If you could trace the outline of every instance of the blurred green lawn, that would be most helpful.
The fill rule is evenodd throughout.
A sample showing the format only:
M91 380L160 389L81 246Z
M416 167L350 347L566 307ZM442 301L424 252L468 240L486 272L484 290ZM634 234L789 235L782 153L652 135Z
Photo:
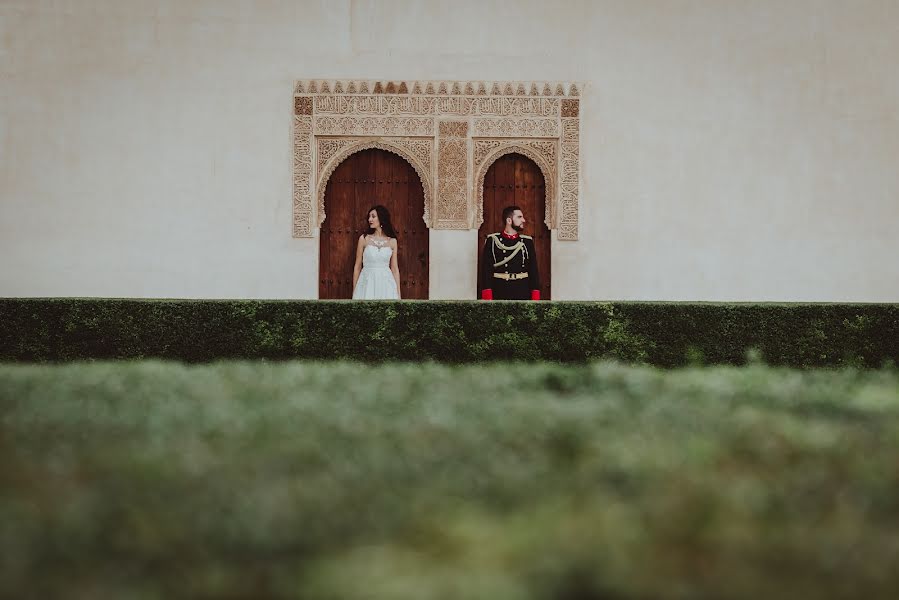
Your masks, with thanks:
M658 370L607 363L578 366L544 364L473 366L282 363L225 363L197 366L150 362L0 366L0 598L305 598L326 600L531 599L700 599L899 598L899 371L800 371L759 366Z

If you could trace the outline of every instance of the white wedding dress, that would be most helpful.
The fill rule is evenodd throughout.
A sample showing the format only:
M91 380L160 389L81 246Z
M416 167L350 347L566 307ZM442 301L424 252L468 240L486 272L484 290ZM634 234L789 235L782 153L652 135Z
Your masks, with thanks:
M382 244L367 243L363 251L363 265L355 288L353 292L353 299L374 300L390 300L399 298L396 281L390 268L390 261L394 250L386 242Z

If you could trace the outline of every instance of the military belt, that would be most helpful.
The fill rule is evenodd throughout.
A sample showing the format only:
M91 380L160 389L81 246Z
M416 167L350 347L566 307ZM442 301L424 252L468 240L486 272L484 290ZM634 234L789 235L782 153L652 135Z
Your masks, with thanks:
M526 273L494 273L492 277L505 280L517 280L527 278L529 274L525 272Z

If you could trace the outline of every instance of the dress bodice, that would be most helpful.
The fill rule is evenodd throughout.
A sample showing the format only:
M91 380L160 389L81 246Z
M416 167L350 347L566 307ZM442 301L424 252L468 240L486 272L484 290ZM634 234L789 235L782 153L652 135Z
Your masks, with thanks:
M379 247L373 244L367 244L363 252L363 268L389 268L393 249L388 245Z
M399 299L398 283L390 269L390 262L394 252L389 239L366 238L362 258L362 268L357 282L353 292L353 299L390 300Z

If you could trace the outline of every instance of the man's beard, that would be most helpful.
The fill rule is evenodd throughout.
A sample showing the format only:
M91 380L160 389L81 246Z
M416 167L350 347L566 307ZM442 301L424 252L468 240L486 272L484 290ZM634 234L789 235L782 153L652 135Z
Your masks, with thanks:
M517 232L519 232L519 233L523 231L525 227L524 224L516 226L517 225L512 224L512 228Z

